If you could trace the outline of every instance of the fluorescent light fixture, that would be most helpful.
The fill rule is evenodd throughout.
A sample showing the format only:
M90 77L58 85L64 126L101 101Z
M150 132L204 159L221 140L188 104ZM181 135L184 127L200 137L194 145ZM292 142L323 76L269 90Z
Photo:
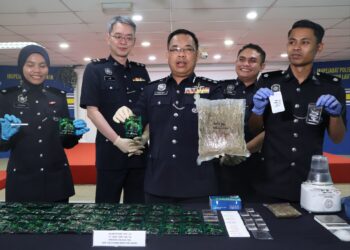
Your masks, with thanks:
M149 41L145 41L141 43L141 46L144 47L149 47L151 43Z
M26 46L31 45L36 45L41 46L40 44L33 42L0 42L0 49L21 49Z
M256 11L252 11L248 13L247 12L246 18L250 20L253 20L257 18L257 12Z
M220 54L216 54L212 57L216 60L222 59L221 58L222 56Z
M122 11L122 14L126 12L131 12L132 10L133 4L130 2L111 2L106 1L101 3L102 11L107 14L121 14Z
M84 57L83 61L84 60L86 62L90 62L91 60L91 58L89 57Z
M225 46L230 46L234 44L234 41L230 39L226 39L224 42Z
M141 15L133 15L132 18L132 20L137 22L138 21L142 21L143 20L143 16Z
M151 61L155 61L156 60L156 56L152 55L151 55L147 58Z
M60 48L65 49L69 48L70 47L68 43L60 43L59 46Z
M284 58L288 57L288 54L287 53L283 53L279 55L281 56L280 57Z

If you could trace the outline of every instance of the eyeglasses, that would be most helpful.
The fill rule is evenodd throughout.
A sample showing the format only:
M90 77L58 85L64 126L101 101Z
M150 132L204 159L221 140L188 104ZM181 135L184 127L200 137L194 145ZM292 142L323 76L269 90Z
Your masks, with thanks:
M184 48L174 47L175 48L171 48L170 47L169 52L173 53L178 54L181 52L185 53L186 54L190 54L195 52L196 50L192 47L188 47Z
M114 34L116 35L110 35L112 38L119 42L121 42L123 40L128 43L132 43L134 41L134 37L130 35L125 36L118 34Z

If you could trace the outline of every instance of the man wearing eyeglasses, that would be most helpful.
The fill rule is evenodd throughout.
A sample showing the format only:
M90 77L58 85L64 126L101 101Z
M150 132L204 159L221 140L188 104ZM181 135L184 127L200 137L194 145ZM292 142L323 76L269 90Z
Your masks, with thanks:
M200 167L196 163L198 152L198 116L194 96L199 94L201 98L214 99L224 98L220 86L212 80L196 76L194 72L198 56L198 39L191 31L180 29L173 32L168 36L167 45L168 50L167 54L171 75L156 81L146 87L137 104L132 110L126 107L119 108L114 117L115 122L124 122L126 118L133 114L141 115L143 120L149 123L150 133L150 150L148 164L146 169L145 182L146 203L185 203L208 202L208 196L217 193L217 182L212 161L203 162Z
M238 53L235 64L235 70L237 75L237 79L233 79L220 81L225 97L229 99L246 99L245 122L244 133L247 144L247 148L251 154L249 158L242 156L225 156L220 159L220 166L215 169L218 171L220 195L238 195L245 201L253 201L255 198L254 190L251 184L254 180L254 172L260 159L259 151L261 148L264 137L264 132L257 135L253 135L248 128L248 120L251 114L251 108L253 96L258 88L256 86L259 73L264 69L266 54L264 50L258 45L249 43L243 46Z
M108 26L108 31L106 39L110 50L110 56L106 58L94 60L86 66L84 74L81 95L81 101L80 106L87 109L87 114L98 130L96 138L96 162L97 174L96 195L95 199L97 203L105 202L110 203L119 202L122 188L124 192L124 203L144 203L144 194L143 187L145 162L146 156L141 153L148 138L147 131L144 131L142 143L136 145L132 139L124 138L125 133L123 125L114 123L112 119L115 110L122 106L126 106L133 108L141 92L150 79L147 71L145 65L127 60L128 56L135 44L135 37L136 25L130 18L122 16L116 16L109 21Z

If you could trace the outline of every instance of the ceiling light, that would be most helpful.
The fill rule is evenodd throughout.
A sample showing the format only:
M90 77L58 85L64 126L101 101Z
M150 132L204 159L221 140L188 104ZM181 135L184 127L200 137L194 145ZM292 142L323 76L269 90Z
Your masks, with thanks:
M132 18L132 20L137 22L138 21L142 21L143 20L143 16L141 15L133 15Z
M222 56L220 54L216 54L212 57L216 60L222 59L221 58Z
M149 47L151 43L147 41L145 41L141 43L141 46L145 47Z
M33 42L1 42L0 45L0 49L21 49L26 46L31 45L36 45L41 46L40 44Z
M86 62L90 62L91 60L91 58L89 57L84 57L83 61L84 60Z
M133 4L130 2L103 2L101 3L102 11L106 14L113 14L115 15L116 13L121 14L121 13L124 14L128 12L129 14L132 10Z
M226 39L224 42L224 43L226 46L230 46L234 44L234 41L229 39Z
M252 11L248 13L247 12L246 18L250 20L253 20L257 18L257 12L256 11Z
M148 57L148 60L153 61L157 60L156 59L156 56L152 55Z
M59 46L60 48L65 49L69 48L70 47L68 43L60 43Z
M289 55L287 53L283 53L279 55L281 56L279 57L285 58Z

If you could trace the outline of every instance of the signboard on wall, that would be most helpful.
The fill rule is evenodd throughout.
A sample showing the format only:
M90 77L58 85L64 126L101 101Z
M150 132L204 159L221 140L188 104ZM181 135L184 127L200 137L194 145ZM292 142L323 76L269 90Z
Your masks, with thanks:
M314 64L315 69L317 72L321 72L333 75L338 77L342 79L342 84L345 89L346 93L346 101L347 123L347 132L345 137L342 142L343 143L338 144L334 144L330 139L326 132L324 147L324 151L327 152L342 155L350 155L350 59L345 61L323 62L319 62Z

